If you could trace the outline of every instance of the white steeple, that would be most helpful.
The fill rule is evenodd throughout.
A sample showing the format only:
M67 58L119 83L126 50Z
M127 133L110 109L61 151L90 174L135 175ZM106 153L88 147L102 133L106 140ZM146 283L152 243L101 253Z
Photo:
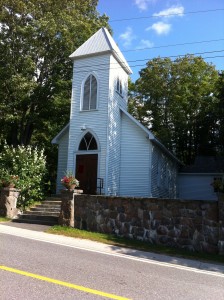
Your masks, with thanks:
M121 52L110 34L106 28L101 28L74 52L69 56L71 59L75 60L82 57L91 56L97 55L105 53L112 53L112 54L120 64L126 72L128 74L132 74L132 71L129 66L126 60Z

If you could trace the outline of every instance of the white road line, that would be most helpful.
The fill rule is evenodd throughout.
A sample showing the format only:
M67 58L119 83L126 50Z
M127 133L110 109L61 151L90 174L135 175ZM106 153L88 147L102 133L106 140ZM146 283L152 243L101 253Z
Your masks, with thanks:
M67 247L82 250L96 253L111 256L127 259L135 261L142 262L159 266L165 267L182 270L207 275L224 278L224 273L222 273L218 271L209 271L192 267L183 266L165 262L161 262L145 258L143 258L132 256L128 254L114 253L98 250L79 246L75 245L72 245L60 242L52 241L50 241L44 238L33 237L25 235L25 234L14 232L7 232L7 230L2 230L2 227L0 227L0 233L16 236L25 238L37 241L39 241L48 243ZM49 233L49 237L51 236Z

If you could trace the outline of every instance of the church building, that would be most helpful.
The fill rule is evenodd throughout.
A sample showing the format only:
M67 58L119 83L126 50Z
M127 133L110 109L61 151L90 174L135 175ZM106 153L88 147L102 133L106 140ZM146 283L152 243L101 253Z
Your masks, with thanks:
M58 144L58 158L57 193L63 188L60 181L67 169L72 172L80 182L80 188L86 194L99 194L119 196L176 198L177 192L177 178L179 163L176 157L163 146L159 140L127 111L128 89L128 77L132 72L127 62L110 34L106 28L101 28L73 53L69 56L73 61L73 71L72 94L70 116L70 121L53 140L52 143Z

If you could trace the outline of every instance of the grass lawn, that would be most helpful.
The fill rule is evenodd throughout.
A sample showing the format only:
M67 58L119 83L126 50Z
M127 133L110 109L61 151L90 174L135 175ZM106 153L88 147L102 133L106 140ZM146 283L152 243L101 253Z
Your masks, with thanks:
M10 218L2 217L0 217L0 222L7 222L11 220Z
M107 234L91 232L77 229L69 227L58 226L54 226L47 230L48 233L62 235L75 238L86 239L107 244L115 246L130 248L138 250L163 254L172 256L185 258L203 261L224 264L224 256L213 254L209 254L194 252L173 248L157 245L153 245L146 242L134 240L123 238L118 237L112 234Z

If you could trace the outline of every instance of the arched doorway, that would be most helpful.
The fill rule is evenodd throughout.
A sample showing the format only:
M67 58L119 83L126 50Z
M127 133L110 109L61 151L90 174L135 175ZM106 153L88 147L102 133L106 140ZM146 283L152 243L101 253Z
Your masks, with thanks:
M82 189L84 194L96 194L97 192L97 176L98 158L98 154L94 153L98 150L98 148L96 140L93 135L89 132L87 132L82 139L79 145L79 154L76 155L76 178L79 180L80 184L80 189Z

